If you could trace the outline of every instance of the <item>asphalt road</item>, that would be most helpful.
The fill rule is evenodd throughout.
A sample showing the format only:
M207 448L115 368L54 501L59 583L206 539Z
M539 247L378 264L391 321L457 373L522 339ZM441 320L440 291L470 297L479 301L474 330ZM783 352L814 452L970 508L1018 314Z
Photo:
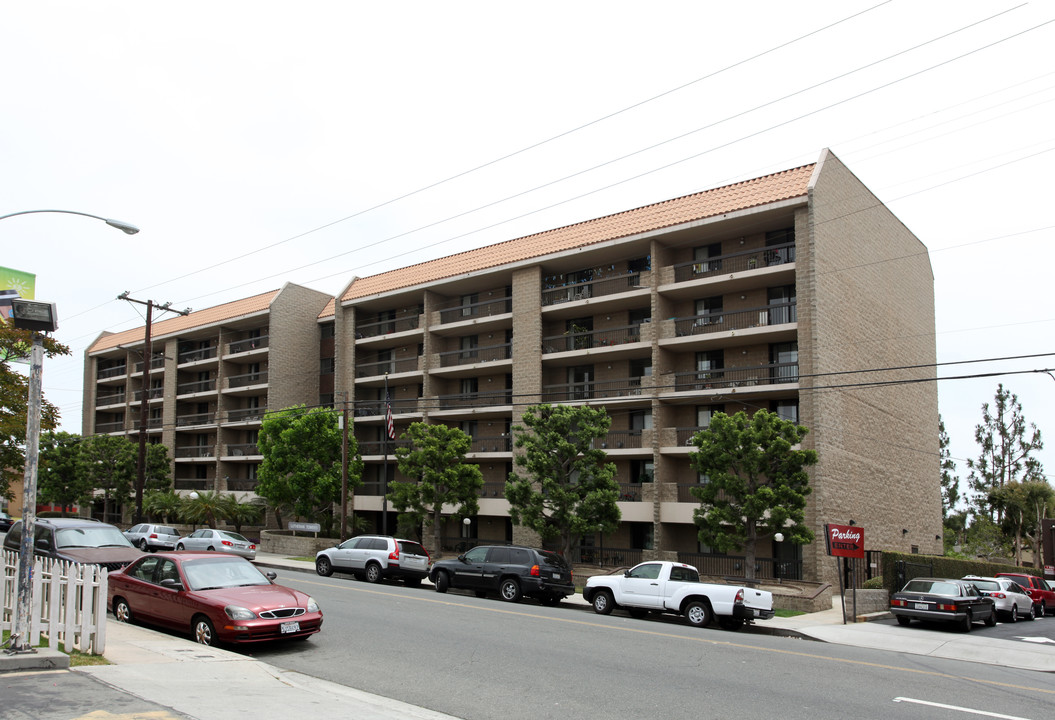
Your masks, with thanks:
M1055 703L1055 677L1047 674L791 639L690 627L674 619L635 620L619 614L605 617L568 607L547 608L529 601L514 605L468 595L365 583L340 577L326 578L284 571L278 581L314 594L326 616L324 630L307 642L256 648L250 654L275 665L471 720L490 718L646 717L683 718L718 717L780 717L784 719L830 717L936 718L964 716L965 711L996 713L1003 717L1048 718ZM1055 625L1051 620L1033 625Z

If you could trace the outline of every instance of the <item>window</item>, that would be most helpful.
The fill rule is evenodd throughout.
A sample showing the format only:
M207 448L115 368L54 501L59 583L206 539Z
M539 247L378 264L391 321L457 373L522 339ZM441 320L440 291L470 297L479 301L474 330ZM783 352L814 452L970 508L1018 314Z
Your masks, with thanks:
M136 566L132 574L137 579L147 582L152 582L155 569L158 561L158 557L152 557L143 561Z
M461 394L466 395L474 395L478 393L478 378L462 378L460 384Z
M592 365L568 367L567 371L567 381L569 385L569 399L575 400L590 399L592 396L592 379L594 376Z
M721 260L711 258L718 258L721 254L721 243L714 243L694 248L694 263L693 268L694 274L702 274L711 272L721 270L722 264Z
M798 381L798 356L797 341L787 343L777 343L770 345L771 381L778 383L794 383Z
M696 300L695 307L697 319L694 325L697 327L723 322L722 312L723 310L723 299L721 295Z
M795 237L794 226L775 231L767 232L765 242L767 249L765 255L766 265L782 264L795 261Z
M321 326L321 339L331 339L335 337L335 326L332 322Z
M696 411L696 419L697 427L701 429L705 429L709 427L711 421L715 413L724 411L724 405L707 405L703 406L697 406Z
M475 311L475 306L478 302L478 294L474 293L461 296L461 317L469 317L473 315Z
M696 373L696 379L702 381L708 381L722 378L724 366L724 350L713 350L711 351L700 351L695 354ZM698 386L694 389L699 389L711 387L711 383L705 383L701 386Z
M798 425L799 421L799 405L797 400L781 400L776 403L775 411L780 419L792 422Z
M648 579L658 579L662 566L657 563L648 563L640 565L633 569L628 573L627 577L631 578Z
M797 322L796 301L796 293L795 284L769 288L767 292L768 298L768 325L774 325L792 323Z
M630 426L631 430L639 432L644 429L650 429L653 427L651 410L647 411L635 411L630 413Z
M460 340L460 346L461 352L459 357L463 360L471 360L477 358L478 336L476 335L462 337Z
M639 325L646 323L649 323L651 318L651 312L649 308L642 309L630 310L628 315L629 325L635 327L636 330Z
M649 460L631 460L631 475L630 473L631 482L640 483L646 483L654 481L655 466L653 461Z
M633 359L629 361L629 367L630 377L634 378L649 377L652 375L652 371L651 358L646 358L642 359Z
M334 374L335 370L335 358L324 358L320 360L320 374L325 375Z

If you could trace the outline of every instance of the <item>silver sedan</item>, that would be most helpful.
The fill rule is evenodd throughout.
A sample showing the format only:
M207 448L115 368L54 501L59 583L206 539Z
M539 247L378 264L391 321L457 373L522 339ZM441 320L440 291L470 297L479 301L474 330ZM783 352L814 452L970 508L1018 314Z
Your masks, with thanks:
M256 545L240 534L229 531L204 528L195 531L189 535L180 538L176 543L176 550L211 551L223 552L240 556L250 560L255 559Z
M962 579L970 582L975 586L981 595L991 597L994 601L997 613L1009 622L1017 622L1019 618L1031 620L1035 619L1035 610L1032 598L1026 593L1024 589L1012 580L1001 577L989 577L967 576Z

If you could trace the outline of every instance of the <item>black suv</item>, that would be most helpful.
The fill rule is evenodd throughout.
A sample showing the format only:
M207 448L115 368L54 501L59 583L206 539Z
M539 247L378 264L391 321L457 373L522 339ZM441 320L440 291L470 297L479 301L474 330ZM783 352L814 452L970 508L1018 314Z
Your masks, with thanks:
M452 560L440 560L432 566L429 576L437 591L443 593L449 588L461 588L474 590L479 598L496 591L504 601L517 602L524 596L536 598L544 604L557 604L565 597L574 593L572 568L563 557L552 552L517 546L478 546Z
M34 551L37 556L54 558L76 563L97 564L109 570L116 570L141 557L141 552L132 545L119 529L112 525L87 518L37 518L34 522ZM20 552L23 522L19 519L5 536L3 547L14 552Z

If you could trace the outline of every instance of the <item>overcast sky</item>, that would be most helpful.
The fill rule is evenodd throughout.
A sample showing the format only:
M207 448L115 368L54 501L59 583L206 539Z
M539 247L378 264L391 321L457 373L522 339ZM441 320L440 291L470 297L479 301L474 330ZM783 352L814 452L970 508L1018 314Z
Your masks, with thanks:
M83 350L102 331L142 326L143 307L114 299L120 293L200 309L295 282L334 295L354 276L367 275L816 161L828 146L929 248L935 278L937 355L941 368L939 381L940 404L961 478L967 478L966 458L978 456L973 429L1000 382L1019 396L1026 418L1046 433L1050 445L1040 456L1050 478L1055 467L1055 376L1035 371L1055 367L1053 284L1055 222L1051 217L1055 147L1055 4L1008 1L840 0L836 2L312 2L7 2L0 28L0 62L5 69L0 140L0 213L55 208L117 218L143 229L132 237L87 218L50 214L10 218L0 223L0 265L37 273L36 297L59 304L59 338L75 355L44 364L44 394L62 409L63 429L80 433Z

